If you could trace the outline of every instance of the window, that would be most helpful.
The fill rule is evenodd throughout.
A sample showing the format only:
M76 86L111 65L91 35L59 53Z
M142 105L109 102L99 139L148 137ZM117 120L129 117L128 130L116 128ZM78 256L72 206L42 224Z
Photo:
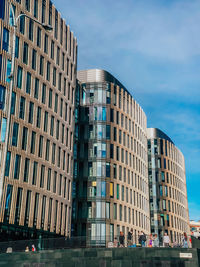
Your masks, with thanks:
M48 36L49 35L45 34L44 39L44 52L48 54Z
M40 128L41 120L41 107L38 107L37 110L37 116L36 127Z
M43 164L41 167L40 180L40 188L43 188L44 186L44 177L45 171L45 167Z
M13 186L8 184L7 187L6 199L5 204L4 218L4 222L9 222L10 213L11 205L12 198Z
M9 32L5 27L3 30L3 42L2 46L3 50L7 51L8 53L9 49Z
M34 17L37 18L38 18L38 0L34 0Z
M19 118L24 119L25 111L25 98L21 96L20 103Z
M19 179L20 168L21 156L17 154L16 153L15 164L14 175L14 179Z
M58 125L60 125L60 121L58 119L57 121L56 125L57 123L56 128L56 138L58 141L59 137L59 130L60 126Z
M32 131L31 145L31 153L34 154L35 152L35 144L36 136L36 132Z
M28 132L28 128L24 127L23 126L22 139L22 150L26 150L27 144L27 138Z
M17 79L17 87L21 89L22 87L22 79L23 69L19 66L18 65Z
M44 66L44 57L42 56L40 56L40 75L43 76Z
M42 89L42 103L45 104L46 102L46 86L43 82Z
M60 61L60 49L61 48L57 47L57 51L56 64L59 65Z
M0 85L0 109L4 110L2 109L4 109L5 101L5 94L6 88L4 86Z
M32 124L33 122L34 107L34 104L35 103L31 102L29 104L29 113L28 122Z
M48 126L48 113L49 112L45 111L44 118L44 131L47 132Z
M37 175L37 173L38 163L34 161L33 166L33 174L32 181L32 185L36 185Z
M49 190L50 192L51 184L51 170L49 167L48 171L47 182L47 190Z
M19 56L19 38L20 37L16 36L16 40L15 53L15 57L18 58Z
M39 79L35 78L35 85L34 98L38 99L39 87Z
M50 131L50 135L53 136L54 132L54 116L51 116L51 122Z
M28 64L28 45L25 41L24 43L24 47L23 54L23 63Z
M17 199L15 213L15 224L19 224L20 217L21 207L22 197L22 193L23 189L19 187L18 186Z
M6 76L6 80L9 84L10 80L11 68L11 60L7 59L7 65Z
M34 23L32 19L30 19L29 22L29 40L33 41L33 31Z
M46 7L46 0L42 0L42 23L45 23Z
M53 85L56 86L56 68L54 66L53 71Z
M17 146L18 138L18 134L19 124L15 122L14 121L13 128L12 142L12 146Z
M55 157L56 145L57 144L53 143L52 150L52 164L55 164Z
M48 107L51 108L52 108L52 89L49 89L49 100Z
M20 33L24 34L25 30L25 16L21 16L20 19Z
M47 65L46 78L49 82L50 80L50 64L51 66L50 62L47 62Z
M24 182L28 182L29 171L30 159L26 158L25 160L24 173Z
M30 0L25 0L25 7L27 11L30 11Z
M38 153L38 157L42 157L43 149L43 136L40 135L39 142L39 148Z
M26 93L30 94L31 86L31 73L27 72L26 86Z
M55 94L55 98L54 111L55 112L57 113L58 105L58 94Z
M13 90L12 94L11 105L11 114L15 114L15 110L16 98L16 94ZM0 95L0 110L2 106L1 102L2 104L2 92ZM1 85L0 87L0 93L1 91Z
M25 224L23 225L28 226L29 222L29 216L30 208L31 196L31 192L29 189L27 192L26 202L25 215L24 220L25 218L24 223Z
M53 2L49 1L49 25L52 25L52 3Z
M10 164L11 156L11 152L9 151L7 152L6 161L5 172L5 176L9 176Z
M53 186L53 193L56 193L56 189L57 177L57 173L58 172L54 171L54 175Z
M33 221L33 225L36 226L37 225L38 211L39 197L39 193L36 193L35 196L35 201L34 210Z
M46 147L45 160L49 161L49 150L50 144L50 140L47 139L46 142Z
M54 59L54 43L55 42L51 41L51 59Z
M40 47L41 47L41 30L38 26L37 31L37 46Z
M36 70L37 54L37 52L34 48L32 51L32 69Z

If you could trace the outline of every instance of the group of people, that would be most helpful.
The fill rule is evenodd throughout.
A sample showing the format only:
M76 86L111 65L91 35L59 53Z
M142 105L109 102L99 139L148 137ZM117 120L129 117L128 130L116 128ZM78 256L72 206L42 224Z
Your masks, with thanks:
M31 251L34 252L36 251L36 248L34 244L33 244L31 248ZM28 245L25 250L25 252L29 252L30 251Z
M153 234L151 234L148 239L146 235L142 230L139 234L138 240L138 244L133 244L133 229L132 229L128 232L127 241L127 247L134 247L138 246L145 247L157 247L161 246L165 247L169 247L171 246L176 247L176 242L173 244L171 243L170 238L166 232L165 232L161 242L157 234L151 235ZM119 240L115 237L113 244L113 247L125 247L125 237L123 232L121 231L120 230ZM186 233L184 233L183 236L181 247L186 248L188 248L189 247L188 242L188 238Z

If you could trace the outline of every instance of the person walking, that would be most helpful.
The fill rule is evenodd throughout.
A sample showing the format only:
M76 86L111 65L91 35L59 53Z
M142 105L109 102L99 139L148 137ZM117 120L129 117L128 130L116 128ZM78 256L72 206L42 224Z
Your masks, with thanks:
M128 239L127 237L128 242L127 243L129 244L127 244L129 248L132 244L132 239L133 233L133 229L131 229L128 233Z
M148 245L148 247L153 247L153 237L151 233L150 235Z
M156 233L153 239L153 247L159 247L159 239L157 234Z
M165 247L169 247L170 241L170 239L166 231L163 238L163 246Z
M124 235L122 231L120 231L119 241L120 245L120 247L124 247L124 239L125 239Z

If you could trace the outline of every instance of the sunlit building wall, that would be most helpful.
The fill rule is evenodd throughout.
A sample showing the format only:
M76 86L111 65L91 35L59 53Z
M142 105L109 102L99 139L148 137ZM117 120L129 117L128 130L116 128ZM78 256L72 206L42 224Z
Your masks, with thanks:
M2 193L0 212L0 224L1 240L8 238L31 238L41 236L69 235L71 230L71 192L73 164L74 112L74 100L76 81L76 68L77 46L76 39L50 0L21 0L11 1L16 17L22 12L42 23L53 26L53 31L49 32L29 18L21 17L18 22L15 52L14 88L12 94L11 117L10 131L5 173L2 183ZM6 0L0 0L0 166L2 161L7 123L8 102L10 81L12 41L13 37L13 19L10 6Z

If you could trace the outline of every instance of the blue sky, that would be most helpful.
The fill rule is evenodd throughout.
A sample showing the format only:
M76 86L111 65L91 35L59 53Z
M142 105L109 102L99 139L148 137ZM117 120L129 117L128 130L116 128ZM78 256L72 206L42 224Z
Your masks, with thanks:
M187 185L190 219L200 220L200 93L200 0L194 0L79 0L54 0L54 3L77 37L79 48L78 69L101 68L110 72L124 84L144 110L148 119L148 127L156 127L161 129L170 137L185 156Z

